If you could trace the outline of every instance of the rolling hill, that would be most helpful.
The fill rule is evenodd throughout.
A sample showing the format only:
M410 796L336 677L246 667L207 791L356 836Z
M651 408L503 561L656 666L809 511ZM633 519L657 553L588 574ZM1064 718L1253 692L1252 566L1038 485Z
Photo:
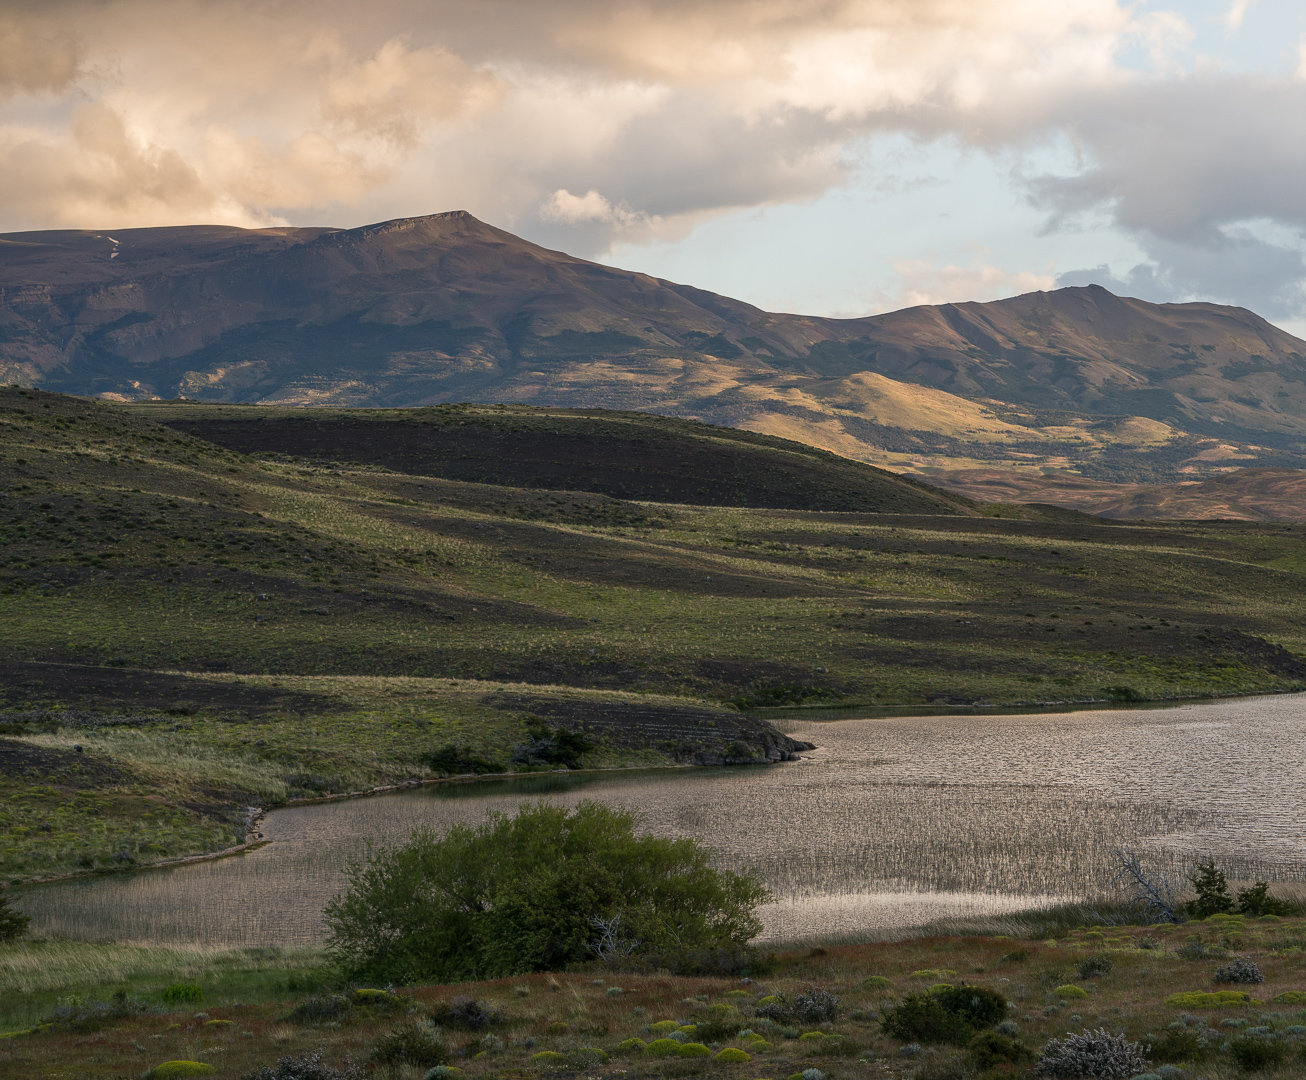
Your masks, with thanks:
M808 704L967 708L977 703L1120 701L1301 689L1306 683L1302 526L1260 522L1114 522L1054 508L981 505L780 440L666 418L475 406L388 412L271 409L187 404L111 404L26 389L0 388L0 833L0 877L13 880L53 870L110 869L238 842L249 807L460 772L535 766L515 759L533 727L583 731L595 744L586 766L769 762L801 750L752 710ZM749 505L694 505L691 496L734 500L738 473L767 473ZM177 428L211 423L209 433L259 450L248 455ZM614 497L652 482L673 488L667 501Z
M992 302L928 306L848 321L770 313L726 297L552 252L458 211L352 229L241 229L214 227L8 234L0 238L0 378L59 391L134 399L183 396L206 401L390 407L469 401L661 412L789 438L898 470L1038 464L1066 467L1097 481L1164 482L1205 475L1233 466L1296 467L1306 463L1306 344L1243 309L1207 304L1153 304L1115 296L1093 285Z

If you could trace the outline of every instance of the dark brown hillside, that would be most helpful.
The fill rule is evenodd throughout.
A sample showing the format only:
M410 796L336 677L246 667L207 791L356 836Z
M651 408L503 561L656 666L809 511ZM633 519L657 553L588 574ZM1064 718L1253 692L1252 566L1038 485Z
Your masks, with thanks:
M454 406L408 411L309 411L252 407L177 406L160 403L135 406L134 410L184 432L242 453L272 453L381 466L397 472L513 487L592 492L631 500L780 509L868 512L974 514L971 502L920 482L783 439L651 415L505 407Z

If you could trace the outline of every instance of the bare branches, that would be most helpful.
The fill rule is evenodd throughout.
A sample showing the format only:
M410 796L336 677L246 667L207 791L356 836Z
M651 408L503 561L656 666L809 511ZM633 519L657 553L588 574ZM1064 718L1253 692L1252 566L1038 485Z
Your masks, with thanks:
M1152 922L1164 922L1179 923L1182 919L1171 885L1165 878L1151 875L1143 868L1139 857L1136 853L1117 848L1111 850L1115 876L1129 892L1133 901L1143 906Z
M622 916L618 914L610 917L594 915L588 920L591 927L598 931L598 937L596 941L589 944L588 948L601 959L608 960L618 957L630 955L640 944L639 940L622 939L618 937Z

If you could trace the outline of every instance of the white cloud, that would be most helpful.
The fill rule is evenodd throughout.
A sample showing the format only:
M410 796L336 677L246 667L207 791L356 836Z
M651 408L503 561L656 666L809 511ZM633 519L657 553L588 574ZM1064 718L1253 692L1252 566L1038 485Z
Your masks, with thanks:
M891 264L900 281L898 290L892 294L881 294L878 298L878 310L891 310L918 305L973 301L987 301L1023 293L1056 288L1056 277L1050 272L1008 271L995 265L984 263L968 266L949 264L939 266L926 259L902 259L892 259Z

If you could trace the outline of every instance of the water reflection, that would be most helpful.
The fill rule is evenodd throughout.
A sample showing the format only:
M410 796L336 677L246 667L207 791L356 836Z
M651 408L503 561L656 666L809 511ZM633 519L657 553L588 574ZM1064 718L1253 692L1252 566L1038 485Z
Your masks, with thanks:
M794 724L795 733L820 745L805 762L759 769L661 770L591 776L561 774L430 787L364 799L288 808L270 815L263 831L274 843L244 856L121 877L68 882L25 891L15 898L41 932L81 937L243 944L297 944L320 940L320 908L342 886L345 863L364 854L368 841L400 839L416 826L481 821L487 810L510 811L524 800L547 798L569 806L586 797L639 809L649 833L697 836L717 849L721 865L758 870L777 896L763 912L767 939L869 937L952 916L987 914L1063 899L1097 896L1110 887L1107 852L1116 844L1142 848L1155 863L1180 868L1197 855L1213 855L1239 875L1292 881L1306 879L1306 722L1302 695L1195 704L1161 712L1106 711L1010 716L893 717Z

